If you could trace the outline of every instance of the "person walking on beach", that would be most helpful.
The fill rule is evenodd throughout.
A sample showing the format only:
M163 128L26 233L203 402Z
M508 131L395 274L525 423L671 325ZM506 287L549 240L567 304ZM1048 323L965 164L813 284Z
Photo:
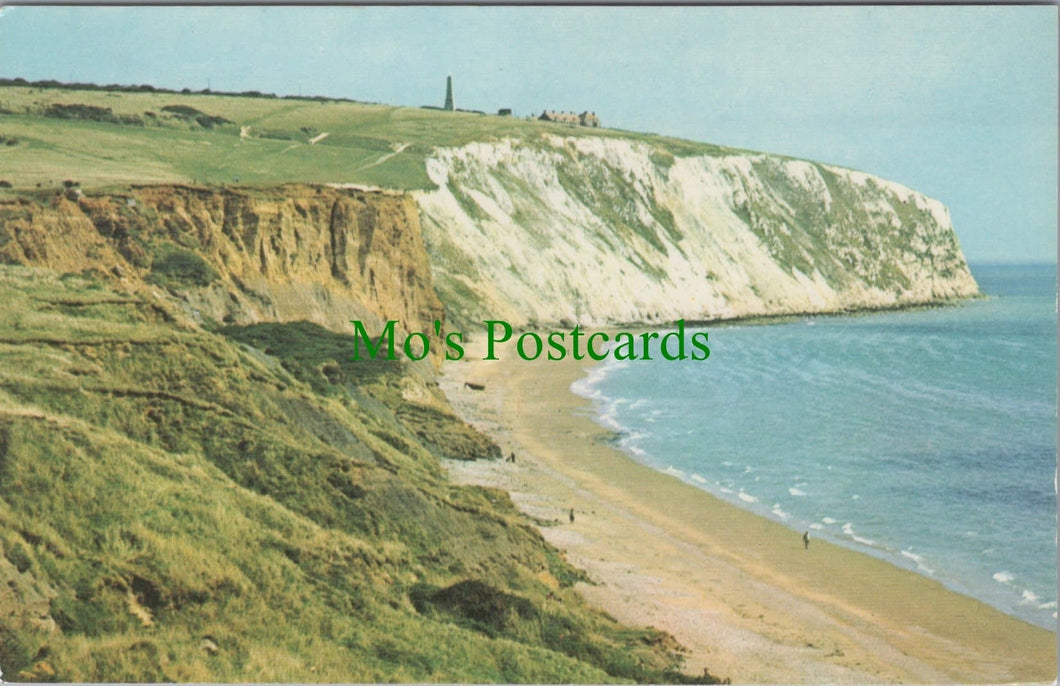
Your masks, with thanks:
M802 538L804 544L804 548L808 550L809 543L810 541L809 540L808 531L805 531Z

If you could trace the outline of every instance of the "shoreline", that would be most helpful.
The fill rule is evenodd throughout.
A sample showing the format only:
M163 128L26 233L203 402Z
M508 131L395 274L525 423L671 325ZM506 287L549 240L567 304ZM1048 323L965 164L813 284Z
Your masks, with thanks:
M630 625L664 628L689 650L683 670L691 674L707 670L738 683L1053 682L1056 677L1056 634L946 588L941 583L869 555L816 538L806 550L799 534L778 523L718 499L699 488L634 461L610 442L614 434L593 421L592 403L569 390L593 365L592 361L526 362L519 360L484 361L472 351L464 361L446 363L441 384L457 413L496 440L505 454L516 452L516 462L448 462L453 481L503 487L516 505L536 523L542 535L594 581L577 587L591 605ZM464 387L466 380L485 386L481 392ZM567 521L572 506L576 521Z

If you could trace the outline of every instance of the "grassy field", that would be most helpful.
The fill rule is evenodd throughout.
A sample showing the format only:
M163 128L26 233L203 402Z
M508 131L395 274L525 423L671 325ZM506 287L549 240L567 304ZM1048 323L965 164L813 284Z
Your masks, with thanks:
M8 181L14 190L58 187L67 178L101 191L133 183L276 184L288 182L360 184L399 189L423 189L431 186L423 161L435 147L459 146L477 140L509 138L531 140L544 134L564 136L616 136L648 143L656 148L661 159L684 154L718 154L723 148L664 137L605 129L585 129L502 116L333 101L193 94L120 92L0 85L0 181Z

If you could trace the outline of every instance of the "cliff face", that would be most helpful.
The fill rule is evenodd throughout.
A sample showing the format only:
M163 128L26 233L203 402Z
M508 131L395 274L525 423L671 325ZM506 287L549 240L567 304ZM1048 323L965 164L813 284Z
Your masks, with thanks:
M452 319L466 323L483 318L504 318L519 324L570 321L599 324L670 321L909 305L972 295L977 292L944 206L905 187L855 171L762 154L718 154L679 157L636 141L611 138L550 136L534 143L508 140L440 150L428 161L428 173L439 189L416 194L437 289Z
M76 273L94 269L128 280L143 279L158 286L170 286L171 295L193 314L230 324L308 320L338 331L349 331L351 318L377 324L386 319L399 319L407 328L427 330L443 311L434 291L415 206L406 195L291 185L269 190L226 189L212 190L175 186L154 186L133 189L130 194L55 198L43 205L27 201L0 203L0 260Z
M190 312L225 323L308 320L342 332L356 318L377 326L386 319L399 319L407 331L428 331L445 310L456 328L499 317L519 325L571 322L599 325L891 307L965 297L977 293L944 205L895 183L846 169L763 154L711 153L677 157L647 143L607 136L547 137L484 143L438 150L427 162L427 172L438 188L409 195L293 185L267 190L214 190L175 186L141 187L127 195L55 199L46 206L18 200L0 204L0 259L66 271L93 269L167 286ZM187 252L206 260L203 274L189 268Z

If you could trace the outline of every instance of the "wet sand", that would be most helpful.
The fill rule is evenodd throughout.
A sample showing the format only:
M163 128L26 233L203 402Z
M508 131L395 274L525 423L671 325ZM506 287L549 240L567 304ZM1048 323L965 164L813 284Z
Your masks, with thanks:
M506 454L515 451L517 462L448 462L454 481L504 487L522 511L546 523L540 532L596 583L579 585L579 591L592 604L627 624L668 630L689 650L684 671L732 678L733 683L977 683L1054 682L1057 674L1056 634L1013 618L918 574L817 539L804 549L801 533L740 509L673 477L639 465L611 445L611 434L593 422L589 402L570 393L570 385L585 374L591 363L568 360L562 362L484 361L473 345L464 361L446 363L442 386L460 415L495 438ZM465 380L486 386L482 392L464 387ZM576 521L567 521L572 506Z

